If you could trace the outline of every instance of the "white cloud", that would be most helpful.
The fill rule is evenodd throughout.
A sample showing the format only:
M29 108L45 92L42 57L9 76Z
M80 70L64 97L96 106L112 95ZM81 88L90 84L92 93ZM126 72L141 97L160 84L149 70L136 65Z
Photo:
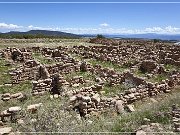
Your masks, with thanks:
M144 32L151 33L165 34L180 34L180 28L172 27L173 26L169 26L162 28L163 27L158 27L146 28Z
M110 25L106 23L103 23L99 25L102 27L108 27Z
M180 28L169 26L165 27L151 27L150 29L150 27L142 29L135 29L119 28L113 28L109 27L101 28L102 27L96 28L59 28L56 30L67 32L79 34L143 34L148 33L165 34L180 34Z
M160 27L153 27L151 28L145 28L144 32L152 33L156 32L160 32L164 30Z
M18 29L23 27L21 26L20 26L13 24L0 23L0 29Z
M48 28L44 27L39 27L31 25L30 24L27 28L27 29L32 30L54 30L54 28L46 27Z
M45 27L29 25L30 26L21 26L13 24L0 23L0 32L5 31L5 32L13 30L23 31L34 30L44 30L61 31L70 33L81 34L141 34L148 33L165 34L180 34L180 28L171 26L163 27L149 27L141 29L136 29L118 28L113 28L108 25L110 24L104 23L100 25L102 27L92 28L77 28L69 27L71 28L59 27Z
M166 28L165 26L165 31L169 32L170 33L176 33L180 32L180 28L173 27L171 26L167 26Z

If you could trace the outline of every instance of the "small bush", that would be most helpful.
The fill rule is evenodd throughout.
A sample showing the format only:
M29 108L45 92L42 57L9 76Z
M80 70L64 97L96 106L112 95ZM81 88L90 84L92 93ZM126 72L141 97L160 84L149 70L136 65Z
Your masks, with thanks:
M105 38L103 35L99 34L95 37L98 38Z

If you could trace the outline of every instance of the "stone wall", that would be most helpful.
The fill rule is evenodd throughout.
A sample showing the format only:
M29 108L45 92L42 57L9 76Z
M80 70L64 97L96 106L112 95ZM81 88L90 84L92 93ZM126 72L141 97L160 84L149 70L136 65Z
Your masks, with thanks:
M78 108L81 115L86 116L84 115L89 114L95 112L100 112L108 108L115 108L115 104L117 100L121 100L125 106L132 103L144 99L142 98L146 98L154 96L159 94L160 93L167 93L171 92L172 88L176 87L175 86L180 84L180 75L179 73L171 76L170 79L165 80L158 84L159 83L153 83L144 81L144 82L133 88L131 88L120 94L116 96L111 98L107 98L102 96L101 92L103 89L103 85L94 85L90 87L85 87L78 90L73 90L75 91L68 92L68 96L70 97L70 101L71 107L76 108ZM173 81L173 85L171 84Z
M46 79L44 80L32 81L32 95L34 96L39 95L43 95L45 93L50 91L51 87L52 79Z
M15 62L25 62L27 60L32 59L32 53L29 49L23 48L18 49L20 48L12 48L8 47L8 48L2 50L3 54L2 52L2 56L6 58L14 61Z
M180 108L178 108L178 107L174 105L172 109L173 125L174 131L176 132L180 132Z
M9 74L11 75L12 84L19 84L21 82L29 80L34 80L32 79L36 80L37 76L39 73L39 69L40 63L33 60L28 60L21 66L20 66L17 68L13 70L11 70Z
M1 95L1 100L6 101L7 101L14 99L21 100L26 97L24 96L26 95L24 95L20 92L12 94L10 93L5 93Z

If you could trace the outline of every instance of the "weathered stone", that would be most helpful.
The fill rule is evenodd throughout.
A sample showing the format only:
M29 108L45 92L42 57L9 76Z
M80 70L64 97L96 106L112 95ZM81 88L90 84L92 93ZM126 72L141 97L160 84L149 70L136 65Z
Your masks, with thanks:
M19 119L17 122L17 123L22 125L25 124L24 121L25 120Z
M5 97L7 98L2 98L3 101L9 101L10 99L10 97Z
M148 122L150 122L150 119L146 118L144 118L143 121L147 123Z
M134 112L135 111L134 106L135 105L128 105L126 106L129 112Z
M124 107L123 103L125 103L121 100L117 100L115 104L115 108L117 112L117 113L121 114L124 113Z
M33 123L37 122L37 119L33 118L35 119L31 119L32 124Z
M77 100L77 96L73 96L71 97L70 97L69 101L72 102L76 101Z
M59 98L59 96L60 95L56 94L54 96L55 99Z
M3 116L10 116L11 114L11 113L7 111L9 110L3 110L5 111L2 111L0 115Z
M80 85L78 82L77 84L73 84L72 87L79 87Z
M10 134L8 133L12 132L12 127L2 127L4 128L0 128L0 133L1 135Z
M135 97L133 93L127 95L131 98L134 98Z
M1 97L6 98L11 96L10 93L6 93L1 95L3 96Z
M8 86L9 87L13 85L11 84L4 84L4 86Z
M98 103L100 102L100 97L98 93L96 94L95 95L91 97L92 101L96 101L94 102Z
M38 108L42 106L42 103L37 103L39 104L35 104L27 106L27 110L33 113L35 113L38 109Z
M88 96L82 96L82 101L86 102L90 102L91 100L92 99Z
M23 95L20 91L19 93L11 94L11 98L14 98L23 97Z
M19 112L21 109L21 107L17 106L15 107L11 107L7 110L11 113Z
M3 126L4 124L1 120L0 122L0 126Z
M138 130L136 133L136 135L147 135L145 131L141 130Z

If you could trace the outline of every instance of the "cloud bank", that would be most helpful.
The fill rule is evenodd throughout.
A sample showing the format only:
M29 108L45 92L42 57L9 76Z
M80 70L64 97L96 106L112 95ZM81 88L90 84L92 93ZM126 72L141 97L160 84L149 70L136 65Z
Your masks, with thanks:
M45 27L29 25L30 26L22 26L14 24L12 24L0 23L0 32L5 32L13 30L21 31L36 30L46 30L57 31L61 31L70 33L81 34L143 34L148 33L165 34L180 34L180 28L171 26L163 27L149 27L141 29L134 29L120 28L116 28L110 27L110 25L106 23L103 23L98 26L100 27L94 28L73 28L55 27Z
M99 25L103 27L108 27L110 25L106 23L102 23L102 24Z
M17 29L22 28L22 26L20 26L13 24L0 23L0 29L8 29L6 30Z

